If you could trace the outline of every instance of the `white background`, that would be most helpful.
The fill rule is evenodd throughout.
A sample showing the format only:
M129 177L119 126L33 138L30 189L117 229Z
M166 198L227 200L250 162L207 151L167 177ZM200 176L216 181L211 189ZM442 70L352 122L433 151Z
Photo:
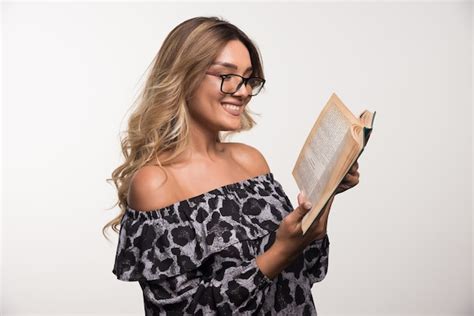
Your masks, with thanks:
M179 23L191 17L217 15L238 26L254 40L261 51L267 80L266 91L251 101L250 108L261 114L255 129L238 135L231 140L258 147L295 206L298 190L290 173L303 142L319 113L334 91L356 115L366 109L377 112L374 131L368 146L359 160L360 184L335 198L329 221L328 232L331 243L328 276L312 288L319 315L473 315L472 198L472 74L473 10L471 2L436 3L425 2L343 3L166 3L2 3L2 277L2 315L56 314L111 315L144 315L142 296L138 283L118 281L112 273L117 236L112 232L112 244L103 238L100 228L118 213L118 208L109 209L116 201L115 188L105 180L122 160L119 144L119 132L125 129L130 107L144 80L144 74L167 34Z

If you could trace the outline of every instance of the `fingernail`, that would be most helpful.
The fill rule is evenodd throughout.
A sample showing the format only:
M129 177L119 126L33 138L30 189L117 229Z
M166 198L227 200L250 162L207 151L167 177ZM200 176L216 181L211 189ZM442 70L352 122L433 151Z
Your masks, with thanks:
M304 206L306 207L304 208L311 209L312 205L310 202L305 202Z

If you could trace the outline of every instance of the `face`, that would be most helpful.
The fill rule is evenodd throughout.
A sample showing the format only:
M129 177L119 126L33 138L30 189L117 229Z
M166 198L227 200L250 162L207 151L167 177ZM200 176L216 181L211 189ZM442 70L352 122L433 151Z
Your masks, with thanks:
M189 103L189 111L193 120L205 127L213 129L213 131L229 131L239 129L241 126L242 114L245 107L251 99L251 92L244 84L233 94L224 94L220 89L222 78L215 76L206 74ZM248 78L252 72L250 55L248 50L243 43L237 40L232 40L227 43L208 70L208 72L215 74L238 74L246 78ZM230 65L221 65L218 63L226 63ZM237 106L228 106L229 103Z

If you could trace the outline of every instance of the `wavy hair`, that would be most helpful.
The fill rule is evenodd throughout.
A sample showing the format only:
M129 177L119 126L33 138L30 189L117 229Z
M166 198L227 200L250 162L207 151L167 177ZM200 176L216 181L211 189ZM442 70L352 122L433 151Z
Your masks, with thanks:
M152 67L148 75L143 88L133 104L135 108L128 120L128 127L121 139L121 146L124 162L112 172L112 177L106 181L113 181L118 193L118 201L111 207L120 206L120 213L102 228L103 235L108 239L105 233L109 226L118 234L121 219L126 210L128 190L131 178L136 171L145 165L154 162L161 167L168 165L186 149L189 143L189 113L187 109L187 102L193 94L204 77L206 71L217 57L222 48L231 40L240 40L248 49L253 69L252 76L265 78L259 50L249 37L236 26L219 17L194 17L179 24L168 34L157 54L151 63ZM240 129L228 132L223 135L219 132L216 141L221 142L232 134L251 129L256 123L250 114L256 114L245 107L241 120L242 124ZM171 155L161 161L157 158L165 152Z

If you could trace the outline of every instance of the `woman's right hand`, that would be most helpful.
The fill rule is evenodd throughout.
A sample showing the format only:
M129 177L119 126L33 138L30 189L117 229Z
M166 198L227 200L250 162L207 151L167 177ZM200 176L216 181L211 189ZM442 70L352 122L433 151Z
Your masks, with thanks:
M335 195L332 195L323 209L319 220L311 225L303 237L302 229L302 225L301 221L311 208L305 205L307 201L301 191L298 195L298 207L283 218L276 232L275 240L272 246L266 251L256 257L256 263L259 268L265 275L271 279L275 277L299 255L314 240L323 238L326 233L326 227L330 209Z
M308 213L312 206L310 202L306 200L306 198L302 192L300 192L297 197L299 206L283 218L276 233L276 238L274 244L279 250L282 253L290 260L297 256L313 241L320 238L325 232L320 230L321 225L317 225L314 222L304 236L302 232L302 224L301 222L306 213ZM325 214L323 214L320 219L321 220ZM328 211L326 208L324 212Z

